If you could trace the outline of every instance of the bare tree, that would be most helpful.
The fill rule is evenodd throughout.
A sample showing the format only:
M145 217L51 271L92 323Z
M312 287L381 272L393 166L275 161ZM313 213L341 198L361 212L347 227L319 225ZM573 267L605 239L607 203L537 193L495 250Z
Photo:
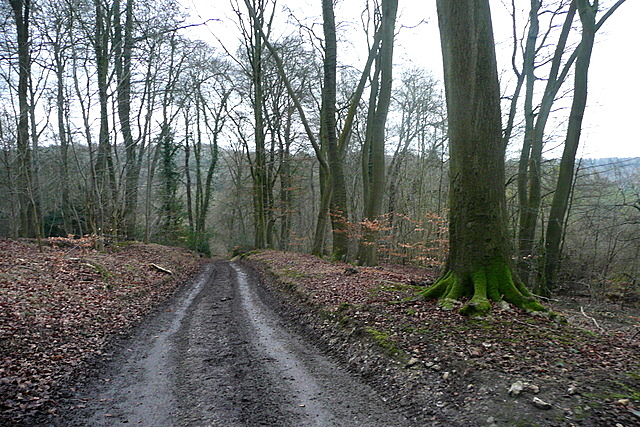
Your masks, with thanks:
M362 167L365 223L363 237L360 243L358 258L360 263L364 265L377 265L376 222L380 221L385 183L385 130L392 90L393 49L395 34L395 24L398 4L397 0L383 0L381 4L380 29L382 35L380 51L376 63L368 110L365 142L362 148Z
M600 20L596 21L599 2L596 0L592 3L587 0L576 0L582 29L582 36L580 44L577 50L575 69L573 97L564 149L560 165L559 174L549 216L545 242L545 264L543 278L540 284L540 292L547 295L556 283L556 276L560 261L560 251L565 219L574 178L575 161L581 133L583 119L587 101L588 73L596 32L602 24L625 0L619 0L610 8Z
M28 97L30 92L29 85L31 74L30 32L31 12L31 0L9 0L12 9L17 36L18 78L17 94L19 108L17 126L17 140L18 162L17 184L20 218L19 234L28 237L35 237L39 230L37 230L36 194L34 190L34 181L30 140L29 117L30 109Z

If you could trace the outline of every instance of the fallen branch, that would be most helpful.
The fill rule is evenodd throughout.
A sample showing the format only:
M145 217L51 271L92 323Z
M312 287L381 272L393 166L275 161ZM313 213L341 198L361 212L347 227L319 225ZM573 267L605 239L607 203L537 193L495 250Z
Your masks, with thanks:
M585 312L582 306L580 308L581 313L587 318L592 320L597 328L598 328L603 332L605 331L598 323L595 318L591 317L593 316L588 316Z
M149 264L154 268L162 272L172 275L173 273L172 271L162 267L153 263Z
M546 301L555 302L559 302L559 300L557 299L549 298L551 297L546 297L541 295L533 294L534 297L538 299L541 299Z

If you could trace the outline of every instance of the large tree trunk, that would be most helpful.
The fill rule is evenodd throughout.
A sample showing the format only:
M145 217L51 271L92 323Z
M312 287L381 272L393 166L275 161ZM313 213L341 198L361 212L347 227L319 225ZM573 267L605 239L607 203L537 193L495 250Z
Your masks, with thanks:
M499 87L489 4L488 0L480 0L470 4L465 0L438 0L437 4L444 66L445 88L449 122L450 170L450 252L446 267L440 279L422 294L428 298L438 298L444 307L453 309L460 298L471 297L461 311L470 315L482 314L490 309L490 301L506 301L529 311L541 311L545 310L531 295L525 287L513 280L510 263L509 237L507 231L506 202L504 186L504 155L501 124Z

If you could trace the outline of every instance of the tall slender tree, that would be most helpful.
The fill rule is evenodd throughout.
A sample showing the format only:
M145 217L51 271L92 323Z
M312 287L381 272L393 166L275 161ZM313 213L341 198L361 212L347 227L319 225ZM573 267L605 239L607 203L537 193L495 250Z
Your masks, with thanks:
M313 244L312 253L319 255L323 252L328 213L331 213L334 258L343 259L347 257L349 240L347 223L348 211L344 173L344 155L349 142L358 104L364 91L372 66L380 45L381 33L377 27L368 57L357 86L351 98L341 131L338 136L337 129L335 140L325 135L325 116L324 103L329 99L336 100L335 87L337 60L337 43L333 5L331 1L323 0L323 30L330 43L325 42L325 52L323 65L324 73L322 96L320 142L311 128L300 99L293 87L284 68L283 61L263 30L259 30L264 43L269 50L284 81L287 91L293 102L319 162L320 188L321 198ZM254 20L256 15L255 6L248 0L244 2ZM329 108L334 111L334 117L332 121L335 122L335 105ZM333 189L337 189L337 197ZM328 79L330 86L326 85ZM335 147L331 146L335 141Z
M345 260L347 256L349 244L348 223L348 208L342 155L339 149L336 125L336 95L337 43L335 19L333 5L333 0L323 0L322 4L323 16L323 28L325 40L324 79L322 99L322 110L321 137L326 148L327 155L330 168L331 196L330 212L333 231L333 259Z
M398 5L398 0L383 0L381 6L381 30L382 38L371 90L365 140L362 152L362 166L365 226L358 254L359 263L365 265L377 265L377 236L375 224L379 221L382 213L382 203L385 184L385 130L392 92L393 49L395 34L395 24Z
M549 216L545 242L544 273L539 287L540 292L547 295L556 283L558 270L560 262L560 251L564 230L565 217L568 209L571 190L574 180L576 155L580 140L583 119L586 107L588 83L588 74L596 33L601 24L626 0L619 0L608 10L600 21L596 21L599 4L598 0L592 2L588 0L574 0L577 4L582 30L582 38L577 50L575 65L573 102L571 107L564 149L560 164L559 174Z
M18 63L18 85L17 89L18 101L17 139L18 163L17 184L20 218L19 234L28 237L35 237L37 232L36 228L37 218L35 194L33 186L34 180L32 166L32 151L30 146L29 127L29 116L30 108L28 100L29 90L29 83L31 76L30 31L31 0L10 0L16 28Z
M113 6L114 36L114 47L115 53L114 58L117 83L117 103L118 117L124 145L126 159L124 167L124 194L124 201L121 216L124 236L132 240L135 236L135 228L136 224L135 211L137 206L138 190L138 180L140 172L138 159L137 142L133 136L131 124L131 83L132 63L134 12L134 0L126 0L123 12L121 8L121 0L114 0ZM124 24L122 17L124 13Z

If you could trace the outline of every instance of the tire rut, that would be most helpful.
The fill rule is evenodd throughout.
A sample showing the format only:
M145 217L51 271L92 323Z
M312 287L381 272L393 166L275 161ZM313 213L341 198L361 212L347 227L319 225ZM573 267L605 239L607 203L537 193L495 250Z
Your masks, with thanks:
M217 260L206 265L196 277L180 291L168 306L141 324L131 336L115 349L111 358L104 363L96 377L82 386L70 401L83 404L72 404L59 425L108 425L131 424L154 426L257 426L396 426L409 425L405 417L391 408L368 386L322 354L318 349L288 329L262 297L264 292L245 266Z

